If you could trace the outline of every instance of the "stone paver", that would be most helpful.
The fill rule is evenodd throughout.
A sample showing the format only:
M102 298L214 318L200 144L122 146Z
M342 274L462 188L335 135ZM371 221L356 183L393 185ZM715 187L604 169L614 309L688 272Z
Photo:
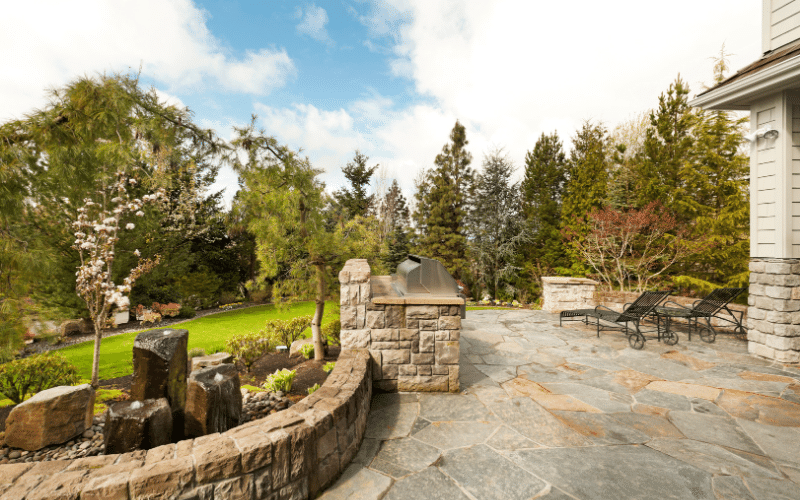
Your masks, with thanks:
M470 311L462 324L459 394L375 394L364 440L356 457L337 482L324 493L321 499L505 499L584 500L656 498L661 499L797 499L800 488L800 368L749 356L745 342L720 334L715 343L706 344L695 338L690 343L683 335L675 347L649 340L642 351L631 350L622 334L612 332L597 338L593 329L575 324L559 328L557 316L539 311Z

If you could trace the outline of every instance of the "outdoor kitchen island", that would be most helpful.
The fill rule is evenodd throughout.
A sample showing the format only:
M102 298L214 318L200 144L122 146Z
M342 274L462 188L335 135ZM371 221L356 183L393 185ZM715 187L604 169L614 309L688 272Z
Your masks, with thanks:
M343 349L369 349L373 362L373 386L378 390L408 392L459 392L459 340L465 300L459 296L457 284L438 261L410 255L398 268L397 274L390 276L371 276L369 264L363 259L349 259L339 275L341 290L341 344Z

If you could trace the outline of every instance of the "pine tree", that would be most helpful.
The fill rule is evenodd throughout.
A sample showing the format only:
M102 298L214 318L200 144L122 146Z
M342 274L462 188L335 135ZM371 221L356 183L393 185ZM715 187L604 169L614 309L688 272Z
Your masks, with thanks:
M468 205L468 194L472 183L473 173L470 167L472 156L465 148L468 144L465 127L457 121L450 135L451 142L445 145L435 160L436 167L425 175L417 185L417 208L414 215L418 231L417 252L424 256L439 260L455 278L460 278L467 270L467 240L464 226Z
M374 173L378 166L377 164L371 167L366 167L369 157L356 150L352 161L342 168L345 178L350 182L351 189L344 188L334 193L334 197L338 203L346 220L350 220L357 216L365 217L367 216L374 201L374 195L367 195L367 189Z
M542 134L531 151L527 152L525 159L525 172L521 187L521 203L524 216L531 234L531 242L525 246L524 260L527 274L531 281L538 281L539 277L550 272L556 267L568 265L565 259L562 240L560 232L561 224L561 210L562 198L566 180L567 163L562 144L556 132L549 135Z
M639 175L640 181L638 206L642 207L650 202L658 201L669 211L678 217L679 223L686 223L694 217L690 195L681 174L689 161L693 144L692 134L695 118L688 104L689 87L678 76L667 92L660 95L658 109L650 113L650 124L647 129L642 160L639 164Z
M409 216L409 211L406 200L396 180L392 184L381 203L380 210L380 225L384 241L384 249L382 253L382 259L384 264L390 271L395 269L400 263L406 259L410 248L410 244L408 236Z
M583 219L591 210L600 208L606 203L609 165L607 153L607 135L605 127L601 124L596 124L586 121L573 139L573 146L567 168L567 181L565 187L562 208L562 224L570 224L573 218Z
M523 244L529 241L529 232L520 213L519 183L511 183L511 177L514 171L513 163L503 154L502 150L496 150L484 157L483 170L476 178L473 195L474 203L469 215L470 253L473 258L479 280L493 299L509 299L514 297L516 291L512 285L516 280L520 268L516 265L519 250Z

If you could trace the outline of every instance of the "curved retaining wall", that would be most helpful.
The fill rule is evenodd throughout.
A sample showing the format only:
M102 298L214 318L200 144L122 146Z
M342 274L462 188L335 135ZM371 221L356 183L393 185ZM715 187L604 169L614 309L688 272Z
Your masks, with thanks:
M49 500L181 499L185 500L242 499L298 500L314 497L336 479L356 454L365 430L372 392L371 362L368 350L343 350L333 371L320 389L288 409L227 431L133 453L34 463L0 465L0 497L4 499Z

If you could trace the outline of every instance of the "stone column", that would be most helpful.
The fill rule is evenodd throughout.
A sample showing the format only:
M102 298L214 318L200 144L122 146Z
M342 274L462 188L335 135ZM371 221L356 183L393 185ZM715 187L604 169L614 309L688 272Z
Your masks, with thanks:
M340 303L341 332L340 336L342 348L348 349L369 348L369 331L366 327L366 304L372 297L370 281L371 269L366 259L349 259L339 274L340 288L341 292Z
M795 363L800 362L800 259L750 258L750 281L747 317L748 329L748 349L750 353L782 362Z

